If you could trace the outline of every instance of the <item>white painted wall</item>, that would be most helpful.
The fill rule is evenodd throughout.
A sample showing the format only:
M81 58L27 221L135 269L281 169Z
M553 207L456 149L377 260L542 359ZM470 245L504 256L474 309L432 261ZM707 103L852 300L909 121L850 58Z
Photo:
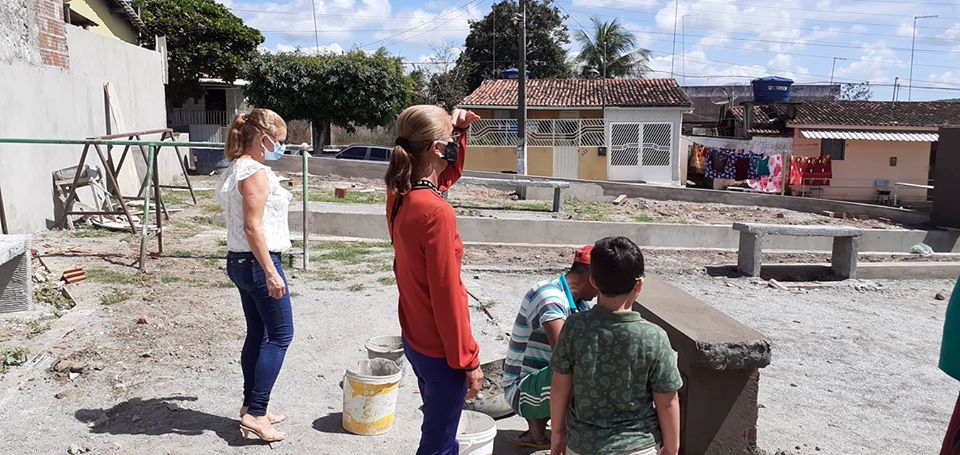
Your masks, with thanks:
M69 70L38 65L27 60L16 60L0 65L0 95L6 114L0 124L0 137L79 139L106 134L103 84L111 82L128 130L143 130L163 128L166 124L160 55L156 52L67 25L67 34L70 62ZM54 226L54 195L51 175L54 170L76 166L83 146L69 145L28 145L0 144L0 182L8 224L12 233L26 233ZM125 194L135 193L145 169L141 159L136 168L126 163L121 184ZM165 182L179 174L179 166L171 149L160 156L160 174ZM89 165L100 165L97 159L88 160Z
M683 112L688 112L690 108L623 108L607 107L604 111L604 118L606 125L606 138L611 138L610 122L650 122L671 123L673 135L671 161L673 165L672 174L672 183L678 185L683 182L682 177L680 153L680 137ZM686 167L686 160L682 164Z

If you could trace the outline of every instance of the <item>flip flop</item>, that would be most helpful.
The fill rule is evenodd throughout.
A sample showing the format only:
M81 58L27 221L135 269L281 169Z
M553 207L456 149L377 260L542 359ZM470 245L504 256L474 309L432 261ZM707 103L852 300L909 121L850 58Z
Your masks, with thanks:
M529 431L522 432L522 434L515 438L508 438L508 441L515 445L522 447L538 449L549 449L551 445L550 439L546 436L539 440L535 440L530 437Z

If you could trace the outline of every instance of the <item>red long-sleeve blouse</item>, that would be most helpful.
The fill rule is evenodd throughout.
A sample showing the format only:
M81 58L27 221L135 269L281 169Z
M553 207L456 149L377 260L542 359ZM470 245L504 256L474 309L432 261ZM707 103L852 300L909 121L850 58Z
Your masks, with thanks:
M393 215L397 195L389 191L386 207L388 227L392 235L395 254L395 273L399 294L399 317L403 335L414 350L426 356L446 359L449 366L455 369L473 369L479 366L479 348L472 334L467 294L461 279L461 266L463 254L463 245L457 230L455 211L441 196L430 190L416 190L404 195L395 219ZM460 153L457 162L449 166L438 178L438 187L441 192L446 191L461 177L464 165L467 135L465 131L460 138Z

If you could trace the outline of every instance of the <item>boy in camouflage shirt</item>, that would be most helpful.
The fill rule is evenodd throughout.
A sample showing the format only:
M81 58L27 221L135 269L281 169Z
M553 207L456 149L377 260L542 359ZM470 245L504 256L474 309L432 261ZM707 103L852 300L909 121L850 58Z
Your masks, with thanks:
M674 455L678 454L680 424L678 392L682 385L673 350L663 329L643 319L631 308L643 286L644 264L642 253L634 243L625 237L600 239L592 251L591 281L599 290L599 302L591 310L571 315L564 325L551 359L553 374L551 394L551 416L553 424L551 455L603 454L608 455Z

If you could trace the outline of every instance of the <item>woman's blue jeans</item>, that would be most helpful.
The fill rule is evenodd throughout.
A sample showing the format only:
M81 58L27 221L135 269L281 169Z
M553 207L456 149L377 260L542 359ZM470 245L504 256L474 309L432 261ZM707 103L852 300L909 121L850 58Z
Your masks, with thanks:
M417 378L423 404L424 419L421 428L421 437L417 455L458 455L459 445L456 439L457 432L467 390L465 371L456 370L448 366L446 359L425 356L415 351L404 338L403 345L406 358L410 363Z
M227 259L227 272L229 277L236 285L239 291L247 327L247 332L241 355L241 365L244 378L243 397L243 405L248 407L248 413L254 416L262 416L266 414L271 392L279 373L288 347L293 337L293 327L291 303L289 289L281 299L274 299L269 296L265 274L263 269L252 253L229 252ZM279 253L271 253L271 260L286 284L286 278L282 267Z

